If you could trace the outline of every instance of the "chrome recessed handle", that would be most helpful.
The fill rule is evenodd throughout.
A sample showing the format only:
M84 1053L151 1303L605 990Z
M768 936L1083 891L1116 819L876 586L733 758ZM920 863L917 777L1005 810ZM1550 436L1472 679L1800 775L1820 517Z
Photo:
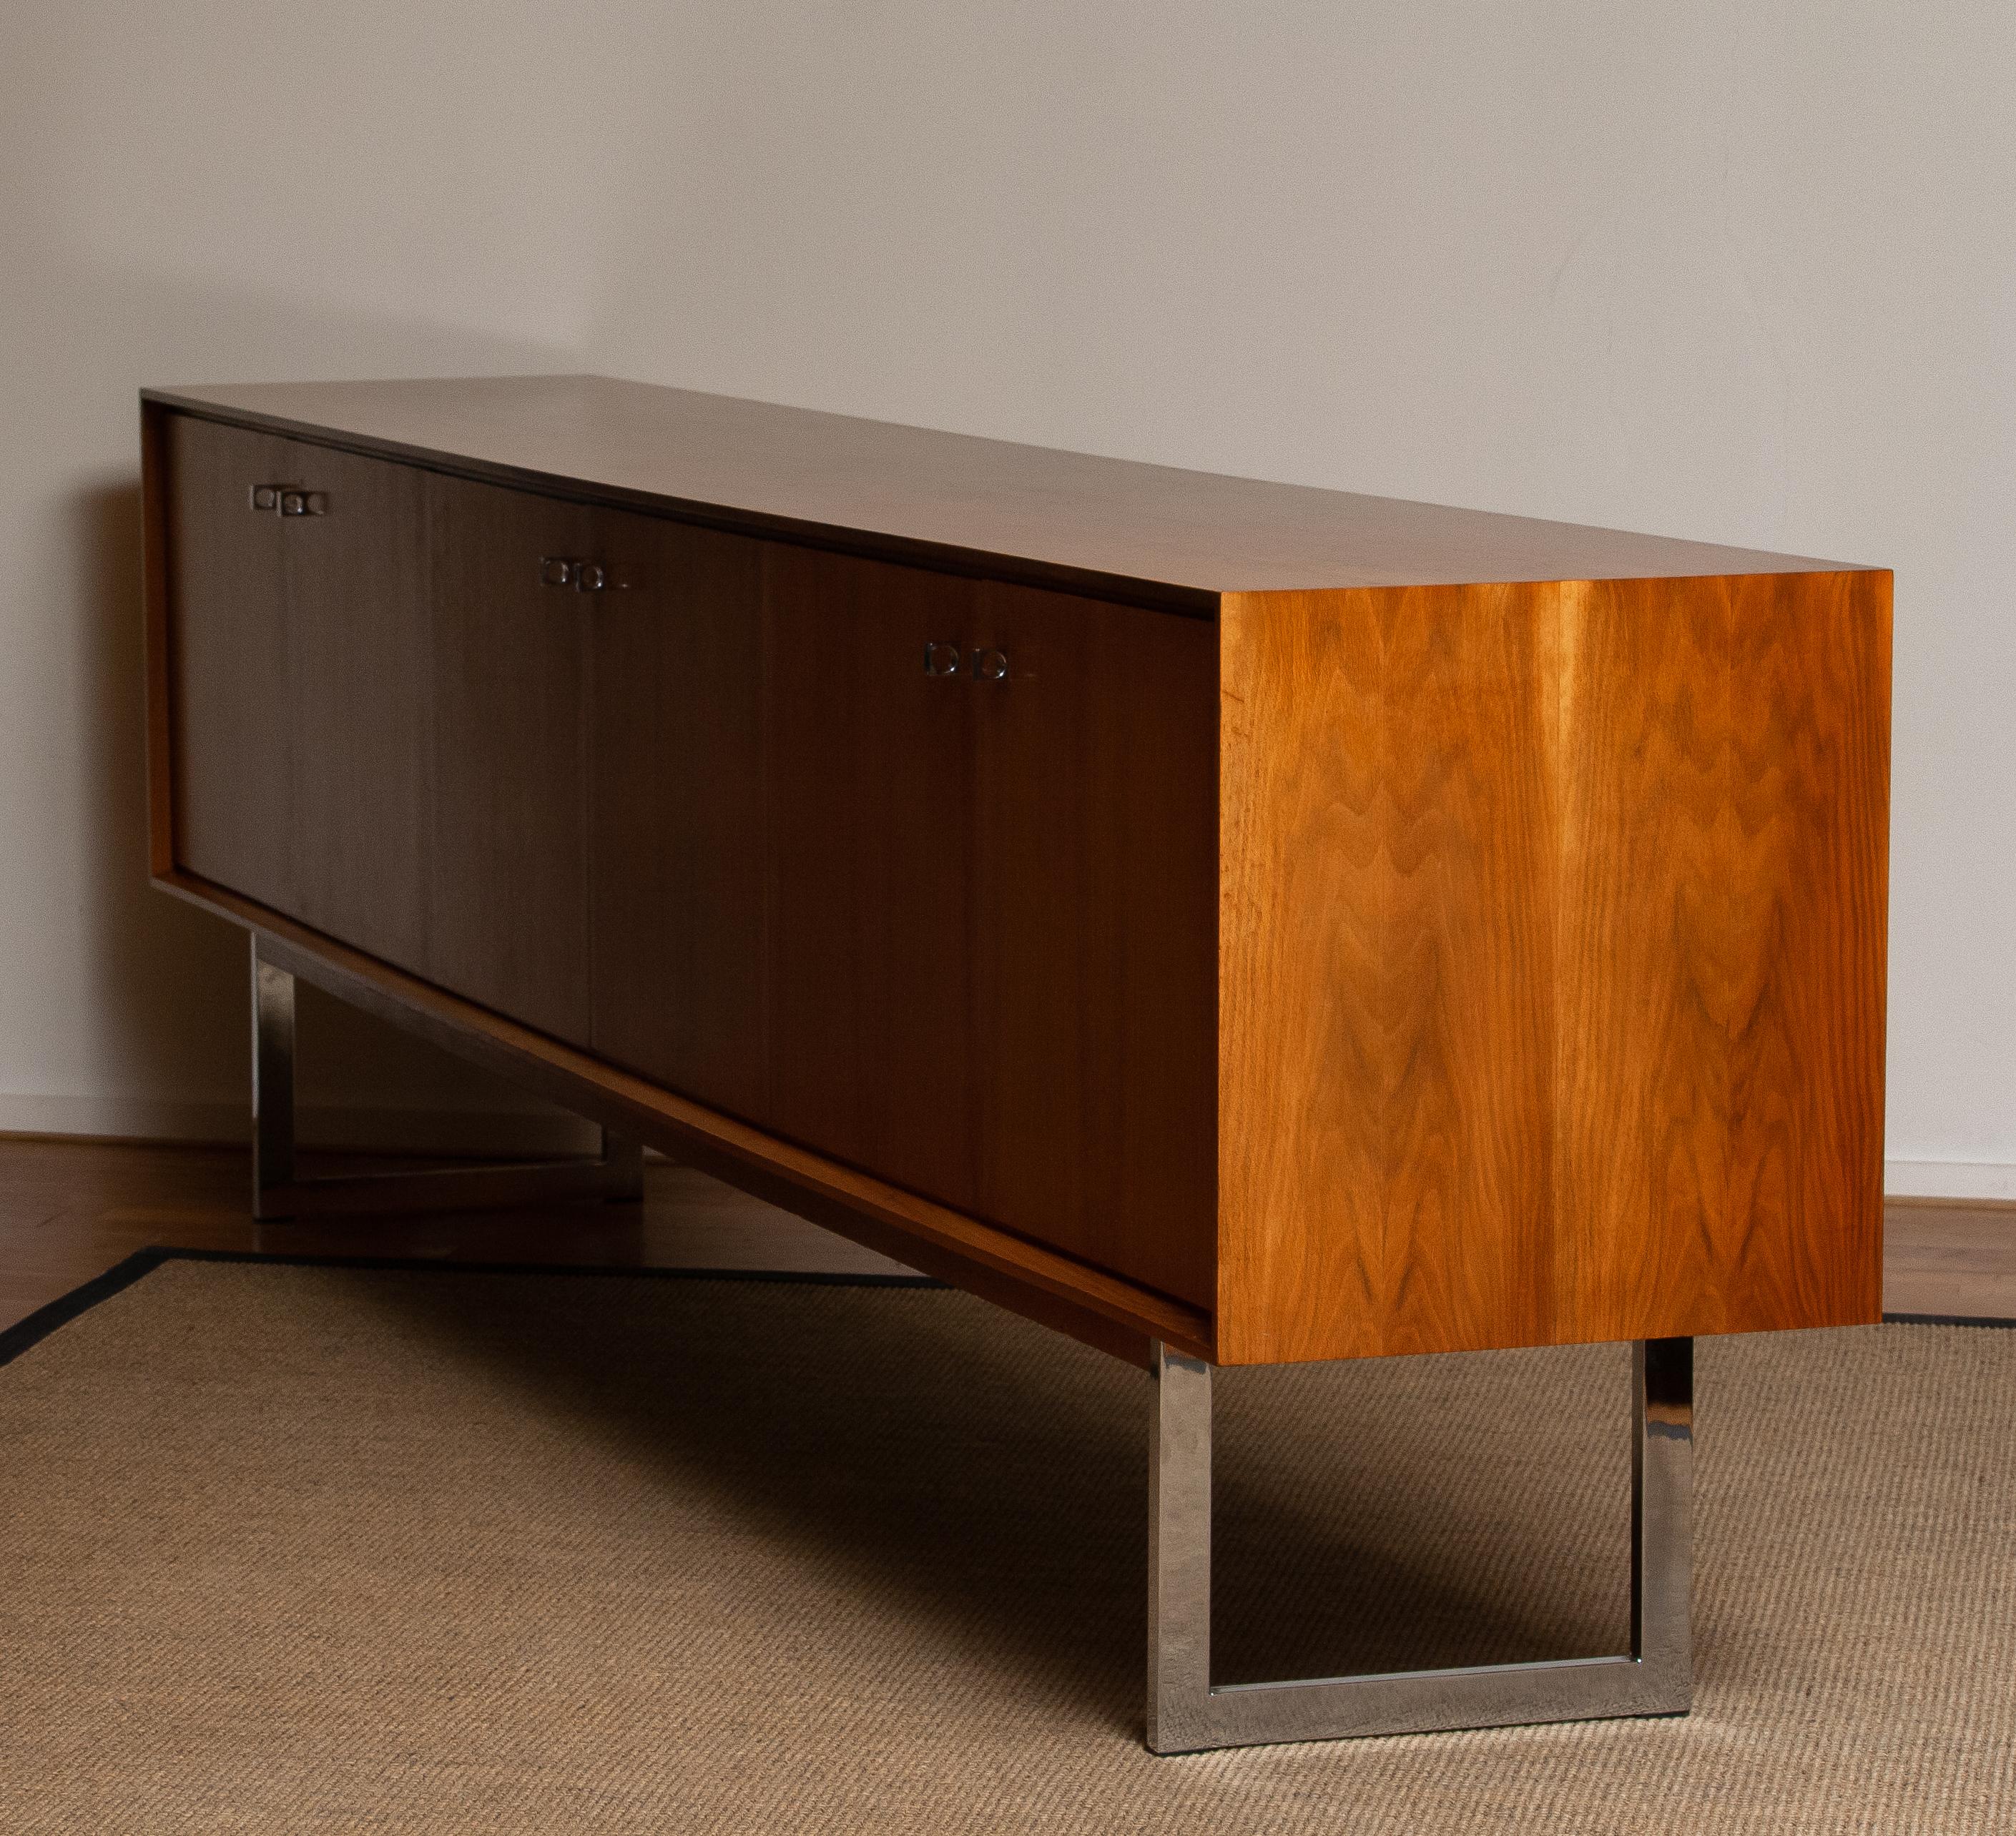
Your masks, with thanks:
M329 502L326 493L295 485L271 483L251 486L249 495L250 506L255 512L275 514L283 518L326 516Z
M1009 681L1012 673L1010 659L1004 649L991 646L976 646L968 652L955 642L929 641L924 647L924 673L932 677L948 677L963 674L975 681L1001 683Z
M542 584L551 587L571 588L585 594L627 589L632 583L605 563L573 557L543 557L539 562L539 578Z

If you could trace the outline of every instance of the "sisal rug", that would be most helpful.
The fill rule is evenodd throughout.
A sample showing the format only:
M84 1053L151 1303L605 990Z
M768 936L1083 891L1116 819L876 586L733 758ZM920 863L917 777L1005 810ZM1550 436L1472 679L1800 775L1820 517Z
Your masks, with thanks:
M897 1832L1993 1831L2016 1827L2016 1331L1921 1324L1702 1343L1697 1371L1697 1710L1690 1717L1152 1758L1141 1747L1147 1378L952 1292L924 1286L376 1269L175 1258L98 1300L0 1368L0 1830L12 1832ZM1625 1619L1628 1465L1625 1353L1604 1347L1227 1374L1219 1383L1219 1673L1226 1678L1585 1653L1617 1648Z

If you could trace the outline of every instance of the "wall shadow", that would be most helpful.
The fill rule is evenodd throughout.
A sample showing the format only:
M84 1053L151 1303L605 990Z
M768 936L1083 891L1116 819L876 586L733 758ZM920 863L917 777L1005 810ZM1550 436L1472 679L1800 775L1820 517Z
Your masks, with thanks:
M244 1088L247 1015L243 936L236 928L154 891L147 885L144 649L135 379L171 386L209 372L244 377L523 372L574 368L568 352L452 326L337 314L282 296L211 292L160 276L74 272L67 290L58 271L46 296L52 317L88 293L101 360L77 386L81 418L124 423L123 462L95 466L92 481L58 493L45 512L59 519L58 591L67 589L74 616L74 767L81 776L76 943L84 954L88 1011L77 1016L85 1087L99 1097L128 1098L175 1130L221 1116L234 1135ZM304 1112L441 1111L451 1134L454 1112L523 1112L563 1130L560 1112L380 1022L304 990L301 1096ZM64 386L60 368L36 386L52 396Z

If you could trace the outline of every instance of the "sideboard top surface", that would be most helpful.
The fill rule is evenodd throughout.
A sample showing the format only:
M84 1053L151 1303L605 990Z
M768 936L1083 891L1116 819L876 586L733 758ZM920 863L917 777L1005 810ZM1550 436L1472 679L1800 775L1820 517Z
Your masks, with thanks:
M225 386L146 392L161 404L531 485L571 483L751 530L982 566L991 562L1064 584L1129 582L1181 595L1564 580L1613 580L1831 571L1849 565L1610 530L1175 469L598 376L552 376Z

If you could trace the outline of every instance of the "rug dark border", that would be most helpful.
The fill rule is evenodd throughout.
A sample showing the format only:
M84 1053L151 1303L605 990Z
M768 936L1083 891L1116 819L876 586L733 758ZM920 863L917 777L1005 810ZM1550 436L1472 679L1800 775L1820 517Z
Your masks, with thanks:
M1881 1323L1889 1324L1928 1325L1994 1328L2016 1328L2016 1318L1898 1312L1883 1313Z
M468 1261L377 1256L298 1254L152 1246L143 1249L0 1331L0 1366L4 1366L96 1306L121 1292L167 1263L178 1261L272 1264L407 1273L499 1276L537 1275L850 1287L939 1289L948 1284L927 1276L802 1271Z

